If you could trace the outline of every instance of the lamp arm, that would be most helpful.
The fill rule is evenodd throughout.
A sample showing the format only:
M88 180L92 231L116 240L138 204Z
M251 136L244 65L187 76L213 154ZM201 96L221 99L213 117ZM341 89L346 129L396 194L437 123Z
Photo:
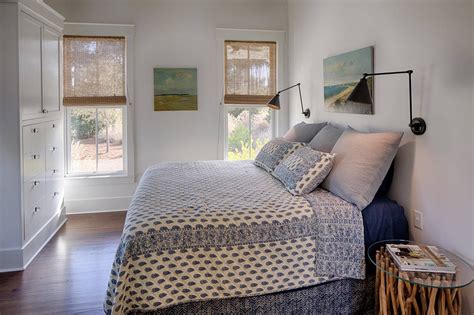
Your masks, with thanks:
M296 84L298 85L299 94L301 107L302 113L305 114L303 103L301 90L300 85L300 83Z
M397 74L408 74L409 76L409 95L410 115L410 127L411 125L413 120L412 113L412 81L411 77L413 72L413 70L407 70L405 71L386 72L374 73L364 73L363 76L365 78L368 76L388 75Z
M300 83L296 83L298 84L295 84L291 86L277 92L277 94L281 94L280 93L288 90L297 86L299 87L300 85Z

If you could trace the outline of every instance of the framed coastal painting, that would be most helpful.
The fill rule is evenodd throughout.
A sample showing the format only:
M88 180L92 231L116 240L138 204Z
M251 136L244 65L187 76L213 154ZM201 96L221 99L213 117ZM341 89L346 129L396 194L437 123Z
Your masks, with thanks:
M198 109L197 96L197 68L154 68L154 111L185 111L196 110Z
M324 98L325 110L328 112L335 112L361 114L373 114L373 105L358 103L347 101L348 97L364 74L373 72L373 47L366 47L324 59ZM370 92L373 98L373 77L368 77L367 79Z

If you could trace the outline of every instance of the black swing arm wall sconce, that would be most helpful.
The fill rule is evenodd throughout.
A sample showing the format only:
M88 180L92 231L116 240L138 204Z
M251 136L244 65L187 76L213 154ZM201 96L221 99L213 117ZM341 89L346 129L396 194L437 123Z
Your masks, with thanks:
M410 120L409 126L412 132L416 135L421 135L425 133L426 129L426 123L424 119L420 117L413 118L412 109L412 78L413 70L408 70L404 71L387 72L373 73L364 73L362 77L347 100L352 102L368 104L373 104L373 102L369 89L366 78L369 76L387 75L398 74L408 74L409 80L409 98Z
M273 109L278 110L281 108L280 105L280 93L288 90L295 87L298 87L300 100L301 109L302 113L305 117L305 118L309 118L310 116L310 112L309 108L305 109L304 109L301 91L300 87L301 83L296 84L282 90L278 91L276 95L267 103L267 106Z

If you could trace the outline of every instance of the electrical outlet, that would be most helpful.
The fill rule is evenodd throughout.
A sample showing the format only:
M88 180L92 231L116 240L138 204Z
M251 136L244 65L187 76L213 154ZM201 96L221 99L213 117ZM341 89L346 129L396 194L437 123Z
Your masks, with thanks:
M414 226L419 229L422 230L423 230L423 213L417 210L414 210Z

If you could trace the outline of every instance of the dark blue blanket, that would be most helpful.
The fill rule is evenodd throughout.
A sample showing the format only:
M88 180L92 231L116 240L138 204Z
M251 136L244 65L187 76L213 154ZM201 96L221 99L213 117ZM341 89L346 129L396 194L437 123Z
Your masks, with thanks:
M390 239L409 239L408 230L408 223L404 213L404 208L399 205L394 201L384 196L376 196L372 203L365 208L362 212L364 225L364 230L365 244L366 248L371 244L378 241Z

